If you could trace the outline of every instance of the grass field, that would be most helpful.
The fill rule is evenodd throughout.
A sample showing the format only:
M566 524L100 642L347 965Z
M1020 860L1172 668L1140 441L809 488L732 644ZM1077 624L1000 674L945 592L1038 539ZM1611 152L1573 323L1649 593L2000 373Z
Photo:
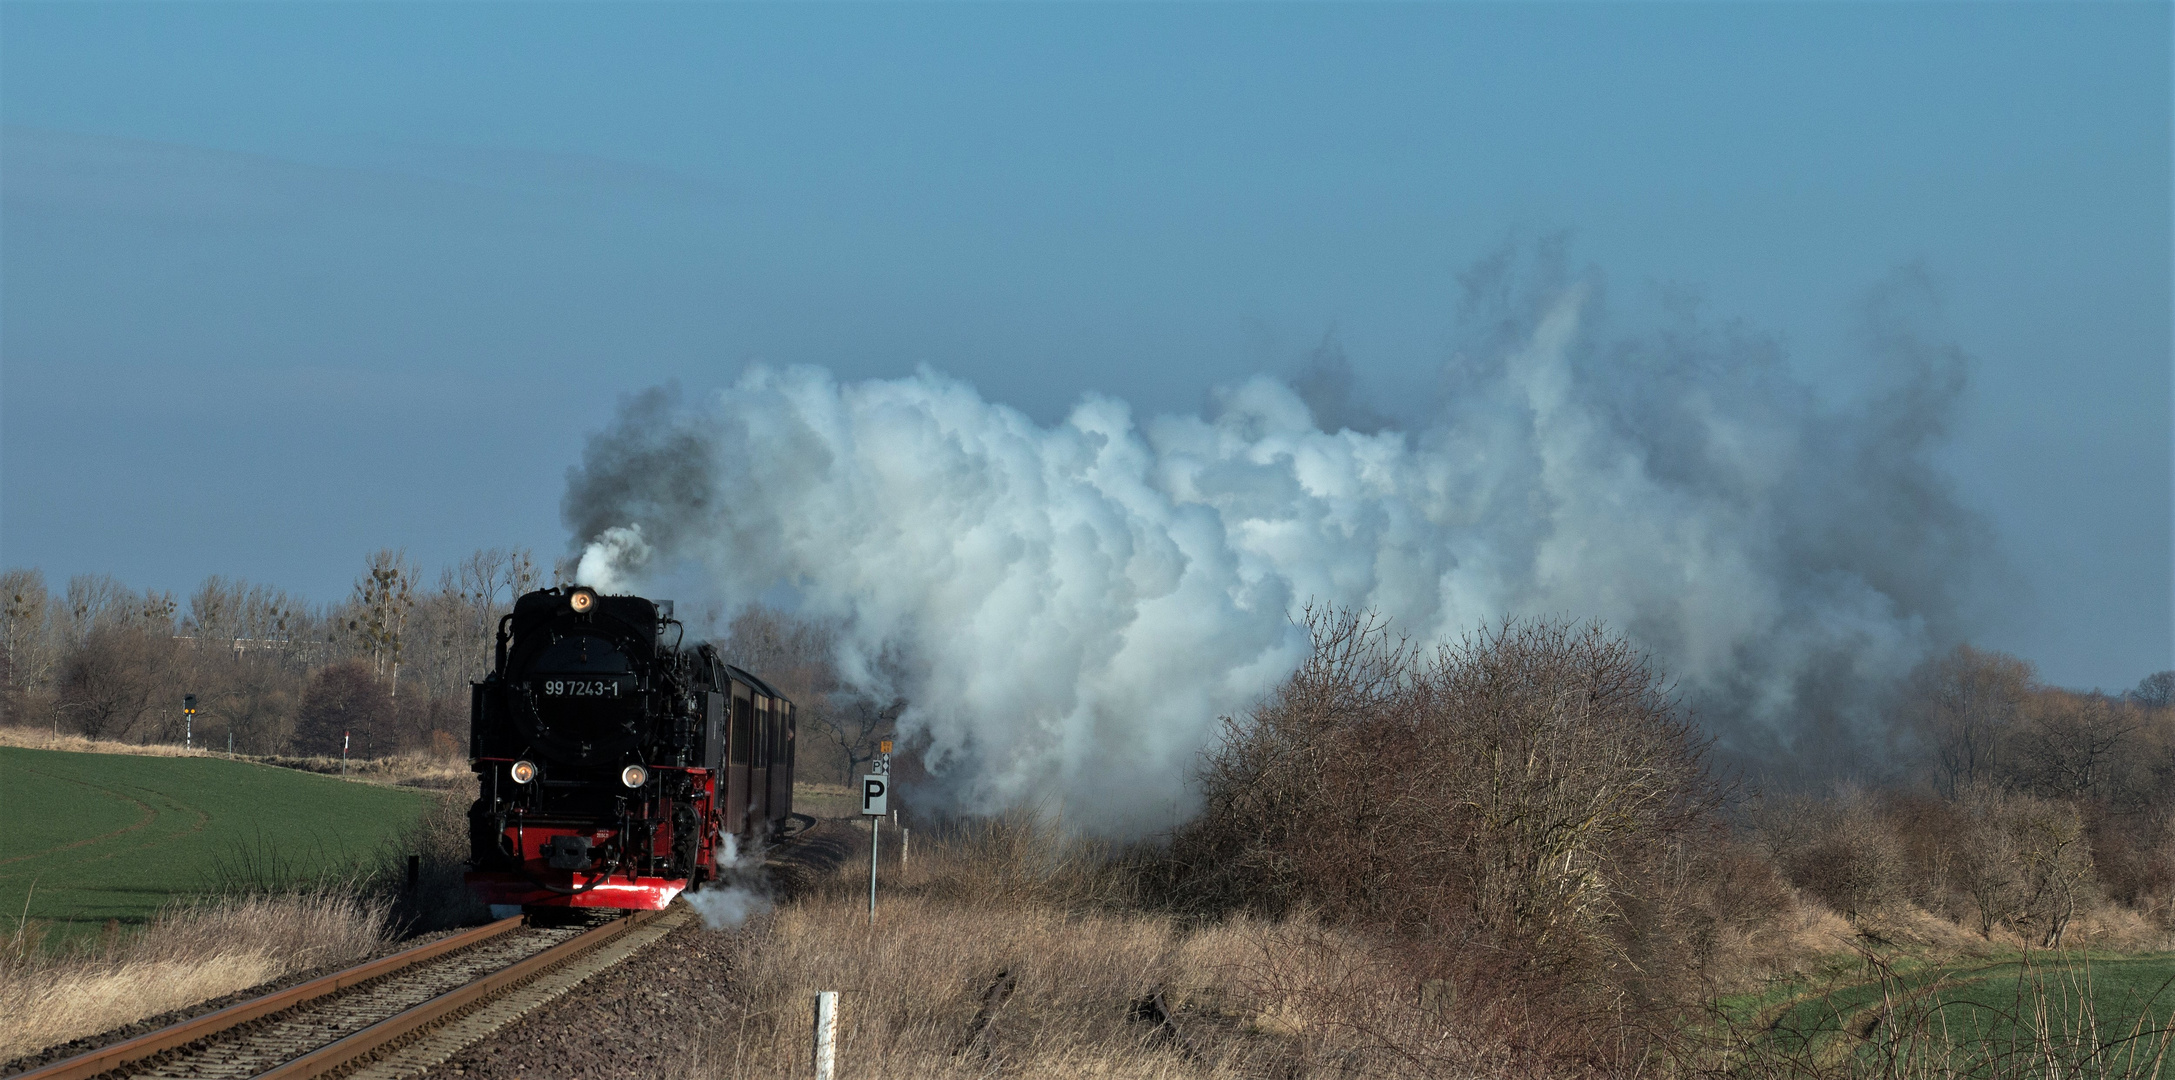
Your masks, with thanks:
M1940 1060L1947 1075L2007 1074L2003 1061L2032 1060L2062 1061L2096 1075L2132 1076L2163 1075L2175 1057L2166 1032L2175 1015L2175 953L2125 954L2068 950L2015 953L1938 963L1903 960L1880 964L1840 957L1825 972L1724 1003L1735 1027L1758 1034L1762 1051L1832 1069L1852 1057L1886 1075L1873 1059Z
M421 815L434 795L218 758L130 756L0 747L0 819L8 823L9 848L0 854L0 922L10 933L23 915L65 937L97 932L110 920L139 925L169 901L239 884L273 885L357 866Z

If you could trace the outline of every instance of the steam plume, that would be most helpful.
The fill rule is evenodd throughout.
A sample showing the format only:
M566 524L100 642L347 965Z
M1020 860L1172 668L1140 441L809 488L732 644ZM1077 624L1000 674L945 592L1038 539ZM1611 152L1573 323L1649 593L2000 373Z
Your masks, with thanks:
M1786 371L1770 342L1681 320L1659 332L1609 339L1592 281L1551 280L1522 290L1501 271L1469 279L1472 343L1446 368L1444 405L1423 424L1325 430L1305 396L1265 375L1219 390L1207 415L1136 416L1122 400L1091 394L1050 428L927 368L910 378L844 383L815 368L751 369L729 390L689 404L662 390L634 397L571 473L565 511L581 550L578 578L605 589L635 590L693 573L730 608L787 587L803 612L841 624L839 663L849 682L911 702L901 728L930 739L929 761L967 807L1057 800L1070 821L1121 834L1154 827L1187 810L1183 776L1220 716L1239 712L1293 668L1305 643L1289 616L1309 601L1376 607L1419 640L1446 640L1501 616L1556 615L1605 620L1653 654L1729 750L1757 759L1856 744L1887 688L1921 655L1955 637L1962 595L1985 550L1980 523L1958 505L1930 459L1962 382L1961 357L1918 340L1891 307L1874 306L1866 341L1898 376L1890 390L1851 408L1825 405ZM1311 392L1327 384L1349 416L1349 371L1294 381Z
M759 851L739 852L737 837L727 832L723 837L721 849L716 852L717 877L703 890L681 894L710 930L730 930L740 928L749 917L768 911L772 906L763 875L763 860Z

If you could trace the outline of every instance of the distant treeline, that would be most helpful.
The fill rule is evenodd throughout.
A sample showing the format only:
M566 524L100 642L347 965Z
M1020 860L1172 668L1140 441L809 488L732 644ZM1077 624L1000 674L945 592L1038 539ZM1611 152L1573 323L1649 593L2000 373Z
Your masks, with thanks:
M489 669L497 622L518 596L541 582L537 563L525 550L481 549L438 574L432 586L400 551L381 551L369 556L350 596L336 603L312 603L275 587L213 576L183 599L162 591L137 591L105 575L79 575L55 592L34 568L0 573L0 702L8 723L141 743L183 741L183 695L197 696L194 730L198 744L257 754L338 754L346 732L355 756L421 750L465 754L469 683Z
M478 550L429 579L398 550L369 555L349 596L336 603L312 603L275 587L213 576L181 600L164 591L137 591L105 575L78 575L56 592L34 568L0 572L0 723L137 743L181 743L185 736L184 695L195 694L194 739L203 747L255 754L339 755L344 736L353 757L424 753L448 758L466 756L471 684L491 669L497 624L521 594L563 580L569 567L544 568L526 549ZM757 605L736 614L722 643L728 658L778 686L799 706L803 764L810 779L844 779L889 735L902 703L872 699L843 689L832 664L832 628Z

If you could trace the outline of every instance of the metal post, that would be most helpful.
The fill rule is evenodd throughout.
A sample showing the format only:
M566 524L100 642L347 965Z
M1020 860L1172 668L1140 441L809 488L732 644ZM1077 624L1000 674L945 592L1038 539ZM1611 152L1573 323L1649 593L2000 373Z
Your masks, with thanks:
M878 846L881 817L871 816L871 855L869 885L869 923L872 928L875 920Z
M228 735L228 753L231 759L234 753L233 746L233 733L230 728Z
M834 1080L836 1064L837 991L821 991L816 994L813 1046L813 1063L816 1080Z
M347 731L343 731L343 743L341 761L341 775L346 775L350 739L351 733Z
M908 864L910 849L910 838L911 832L910 828L902 828L901 861L902 869Z

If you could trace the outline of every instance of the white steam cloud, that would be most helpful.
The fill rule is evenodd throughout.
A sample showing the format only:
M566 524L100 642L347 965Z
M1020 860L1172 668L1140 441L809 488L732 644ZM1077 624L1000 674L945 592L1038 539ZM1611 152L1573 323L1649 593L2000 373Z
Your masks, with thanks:
M727 930L739 928L750 917L770 910L772 903L766 890L760 853L752 851L744 854L739 851L737 837L727 832L723 838L723 846L716 854L717 877L700 891L681 893L682 897L711 930Z
M1091 395L1051 428L928 369L908 379L842 383L820 369L755 369L709 400L686 405L660 390L632 400L572 473L565 511L581 545L579 580L607 590L636 591L693 573L730 608L787 587L805 613L841 624L839 664L851 683L910 702L901 729L930 739L928 760L960 805L1057 804L1069 821L1120 834L1156 827L1189 810L1184 778L1221 716L1239 713L1293 669L1306 643L1291 617L1309 601L1377 608L1418 640L1445 640L1506 615L1603 619L1650 651L1730 748L1749 757L1820 749L1854 739L1886 685L1953 634L1962 575L1978 561L1980 531L1928 460L1961 382L1960 361L1877 319L1872 342L1908 374L1893 391L1857 408L1828 408L1784 372L1765 343L1692 328L1611 343L1596 332L1588 288L1573 284L1498 320L1491 341L1451 365L1444 408L1413 430L1324 428L1351 411L1335 356L1292 385L1262 376L1219 391L1211 415L1136 417L1124 401Z

